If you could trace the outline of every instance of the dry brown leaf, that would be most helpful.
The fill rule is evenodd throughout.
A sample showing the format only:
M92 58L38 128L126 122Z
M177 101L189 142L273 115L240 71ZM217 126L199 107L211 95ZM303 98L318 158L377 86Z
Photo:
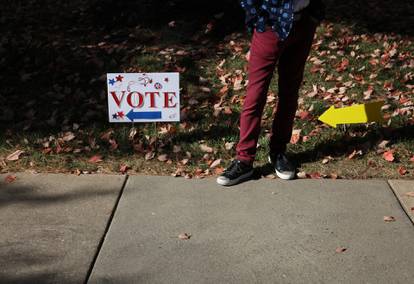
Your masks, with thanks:
M110 145L110 151L113 151L117 149L118 147L118 145L115 139L111 139L108 141Z
M378 144L378 148L383 149L385 149L389 143L391 141L387 140L383 140Z
M72 132L66 132L63 137L62 136L63 141L67 142L71 141L76 138L75 134Z
M221 161L221 159L216 159L218 160L213 161L210 166L210 168L214 168L220 165Z
M134 140L134 139L138 132L137 128L133 127L130 129L129 136L129 140L132 140L130 141Z
M297 175L298 178L303 179L307 178L307 176L306 172L300 171L302 172L298 172Z
M200 147L200 149L204 152L209 153L213 153L213 151L214 151L212 147L210 147L205 144L201 144Z
M391 216L384 216L383 220L386 222L392 222L396 221L395 217Z
M109 141L110 138L114 131L111 129L109 129L100 136L100 139L107 141Z
M10 161L14 161L18 160L23 153L25 153L24 151L20 150L16 150L16 151L6 157L6 160Z
M183 233L179 234L178 238L182 240L189 240L191 238L191 234L186 233Z
M150 160L154 158L155 157L155 153L151 151L152 152L148 152L145 156L145 160Z
M357 155L362 155L362 150L357 150L359 151L355 150L348 156L348 159L352 159Z
M300 141L300 137L301 129L294 129L292 132L292 134L290 142L292 144L296 144Z
M14 182L17 178L15 175L7 175L4 179L5 183L9 184Z
M163 155L159 155L157 159L162 162L164 162L168 160L168 155L166 154L161 154Z
M410 192L405 193L406 196L410 197L414 197L414 191Z
M335 249L336 253L342 253L346 251L348 249L344 247L338 247L337 249L336 247L336 251Z
M119 171L123 174L125 174L130 168L128 165L124 164L120 166L120 170Z
M224 171L225 169L223 167L219 166L220 167L216 167L214 170L214 174L217 175L221 175Z
M407 174L408 171L407 170L404 166L400 166L399 168L398 166L398 172L401 176L405 176L403 175Z
M235 143L236 142L226 142L225 144L225 148L226 150L230 150L234 147Z

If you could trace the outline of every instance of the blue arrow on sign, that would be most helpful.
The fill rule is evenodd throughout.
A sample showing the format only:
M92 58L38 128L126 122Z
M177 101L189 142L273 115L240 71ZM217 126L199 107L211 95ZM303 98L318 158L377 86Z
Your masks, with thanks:
M126 116L132 121L136 120L145 119L161 119L162 117L162 113L160 112L134 112L132 109Z

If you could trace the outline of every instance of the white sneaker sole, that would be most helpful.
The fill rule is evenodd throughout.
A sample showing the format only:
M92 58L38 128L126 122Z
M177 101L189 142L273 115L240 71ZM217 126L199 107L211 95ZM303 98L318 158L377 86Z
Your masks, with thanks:
M247 179L252 176L254 171L252 169L251 171L241 176L236 179L232 180L230 180L222 176L219 176L216 181L217 181L218 184L224 186L231 186L239 183Z
M275 172L278 177L284 180L291 180L295 178L295 172L289 173L285 173L278 171L275 167ZM269 155L268 157L268 161L273 165L271 159Z

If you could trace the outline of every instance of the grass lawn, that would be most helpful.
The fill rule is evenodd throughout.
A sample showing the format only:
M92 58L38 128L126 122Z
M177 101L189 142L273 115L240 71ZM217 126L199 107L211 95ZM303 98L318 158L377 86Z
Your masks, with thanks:
M245 93L247 64L245 56L249 48L249 36L240 28L222 35L219 30L226 14L214 13L211 18L197 23L184 19L169 21L150 29L151 25L128 24L124 27L109 27L99 22L99 15L84 3L74 10L75 2L59 8L63 15L54 25L47 25L29 3L7 8L26 13L25 19L8 14L0 19L8 29L0 43L1 68L10 71L0 75L3 88L0 94L0 172L30 171L34 172L105 173L153 174L181 176L187 178L219 175L234 156L238 137L238 120ZM348 22L328 17L318 29L307 66L301 91L293 139L287 150L297 164L300 178L414 178L414 50L412 34L403 34L386 31L374 32ZM160 123L154 124L112 125L107 123L105 74L111 72L152 72L177 71L181 74L181 123L172 124ZM370 102L384 100L383 123L348 125L335 128L322 124L317 118L331 106L342 107ZM275 72L262 122L262 134L259 142L256 166L265 177L271 172L267 163L267 141L274 108L277 103L277 74ZM68 25L77 18L76 26ZM56 11L46 10L44 16ZM70 14L63 11L75 11Z

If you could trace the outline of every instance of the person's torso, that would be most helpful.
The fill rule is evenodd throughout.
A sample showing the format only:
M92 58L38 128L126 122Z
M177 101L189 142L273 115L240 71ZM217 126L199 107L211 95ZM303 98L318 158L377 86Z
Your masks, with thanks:
M294 13L295 12L297 12L302 10L307 7L310 3L310 0L292 0L293 6Z

